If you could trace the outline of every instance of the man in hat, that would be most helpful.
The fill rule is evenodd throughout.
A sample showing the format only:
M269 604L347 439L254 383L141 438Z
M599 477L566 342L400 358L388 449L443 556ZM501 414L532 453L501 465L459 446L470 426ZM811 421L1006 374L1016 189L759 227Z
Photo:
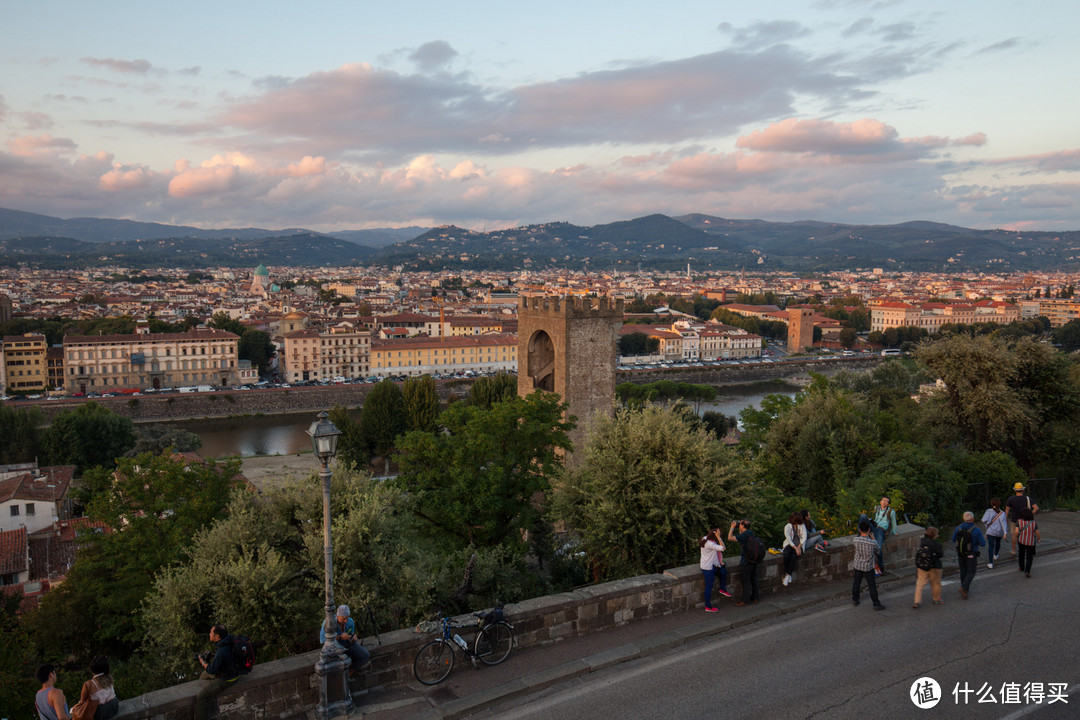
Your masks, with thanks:
M348 606L343 604L338 607L336 613L336 628L332 629L331 636L336 642L352 660L351 670L362 670L371 664L370 654L356 636L355 631L355 625ZM319 638L320 642L326 644L326 619L320 629Z
M1037 504L1033 503L1030 497L1025 495L1026 488L1022 482L1018 482L1014 484L1014 496L1009 498L1006 503L1009 515L1011 550L1012 554L1016 554L1016 534L1020 517L1021 511L1025 509L1031 509L1033 514L1037 513L1039 508Z

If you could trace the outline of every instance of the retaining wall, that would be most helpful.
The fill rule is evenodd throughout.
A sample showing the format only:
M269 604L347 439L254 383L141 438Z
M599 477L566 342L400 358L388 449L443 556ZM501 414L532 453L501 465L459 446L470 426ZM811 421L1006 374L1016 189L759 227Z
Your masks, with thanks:
M689 565L650 575L624 579L506 605L505 612L515 628L518 647L550 644L563 639L703 606L703 576L697 565ZM219 698L219 716L225 720L247 720L251 718L314 718L319 696L318 679L313 670L319 651L256 665L255 669ZM850 537L832 539L828 553L810 552L800 559L797 584L785 589L781 583L783 573L781 556L768 556L759 571L760 592L765 600L772 593L798 593L801 584L849 580L853 555ZM371 671L358 679L365 687L388 686L413 681L412 664L417 649L434 636L401 629L382 635L382 644L373 648L374 638L367 639L373 662ZM121 702L121 720L191 720L194 699L203 681L192 681ZM923 528L910 524L900 525L897 535L886 540L885 567L895 569L911 567ZM736 598L741 590L737 557L728 559L729 589ZM475 620L467 614L456 619L466 624Z

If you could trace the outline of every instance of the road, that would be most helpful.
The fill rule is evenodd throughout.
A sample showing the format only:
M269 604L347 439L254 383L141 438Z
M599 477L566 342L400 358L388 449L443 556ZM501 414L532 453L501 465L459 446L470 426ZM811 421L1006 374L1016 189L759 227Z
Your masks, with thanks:
M620 665L489 709L473 717L513 720L569 720L645 718L799 718L829 720L848 718L1036 718L1040 720L1080 717L1080 608L1080 552L1070 551L1036 559L1031 579L1026 579L1008 562L991 571L980 568L969 600L959 598L956 578L946 581L943 606L932 606L927 596L919 610L911 609L913 583L882 594L885 612L873 612L867 599L856 609L850 602L795 614L709 638L637 661ZM1023 687L1031 683L1063 684L1068 702L1024 702ZM936 707L920 710L910 697L913 684L922 677L934 678L942 689ZM1002 691L1009 692L1011 683L1019 688L1018 702L1002 704Z

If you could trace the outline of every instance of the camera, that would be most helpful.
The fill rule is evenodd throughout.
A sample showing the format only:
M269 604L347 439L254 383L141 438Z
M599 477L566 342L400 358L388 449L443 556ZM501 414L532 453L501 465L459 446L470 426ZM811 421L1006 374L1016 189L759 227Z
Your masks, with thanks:
M194 656L194 660L197 662L203 662L208 665L211 663L215 653L211 649L203 652L199 653Z

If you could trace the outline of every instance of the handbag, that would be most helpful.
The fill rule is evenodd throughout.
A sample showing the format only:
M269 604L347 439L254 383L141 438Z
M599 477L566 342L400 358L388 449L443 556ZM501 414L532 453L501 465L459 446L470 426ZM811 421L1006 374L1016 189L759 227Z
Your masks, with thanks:
M95 683L91 679L87 681L91 688L90 692L86 693L84 684L84 693L88 697L79 701L76 705L71 708L70 713L72 720L94 720L95 714L99 704L97 701L92 699L92 696L98 689Z

